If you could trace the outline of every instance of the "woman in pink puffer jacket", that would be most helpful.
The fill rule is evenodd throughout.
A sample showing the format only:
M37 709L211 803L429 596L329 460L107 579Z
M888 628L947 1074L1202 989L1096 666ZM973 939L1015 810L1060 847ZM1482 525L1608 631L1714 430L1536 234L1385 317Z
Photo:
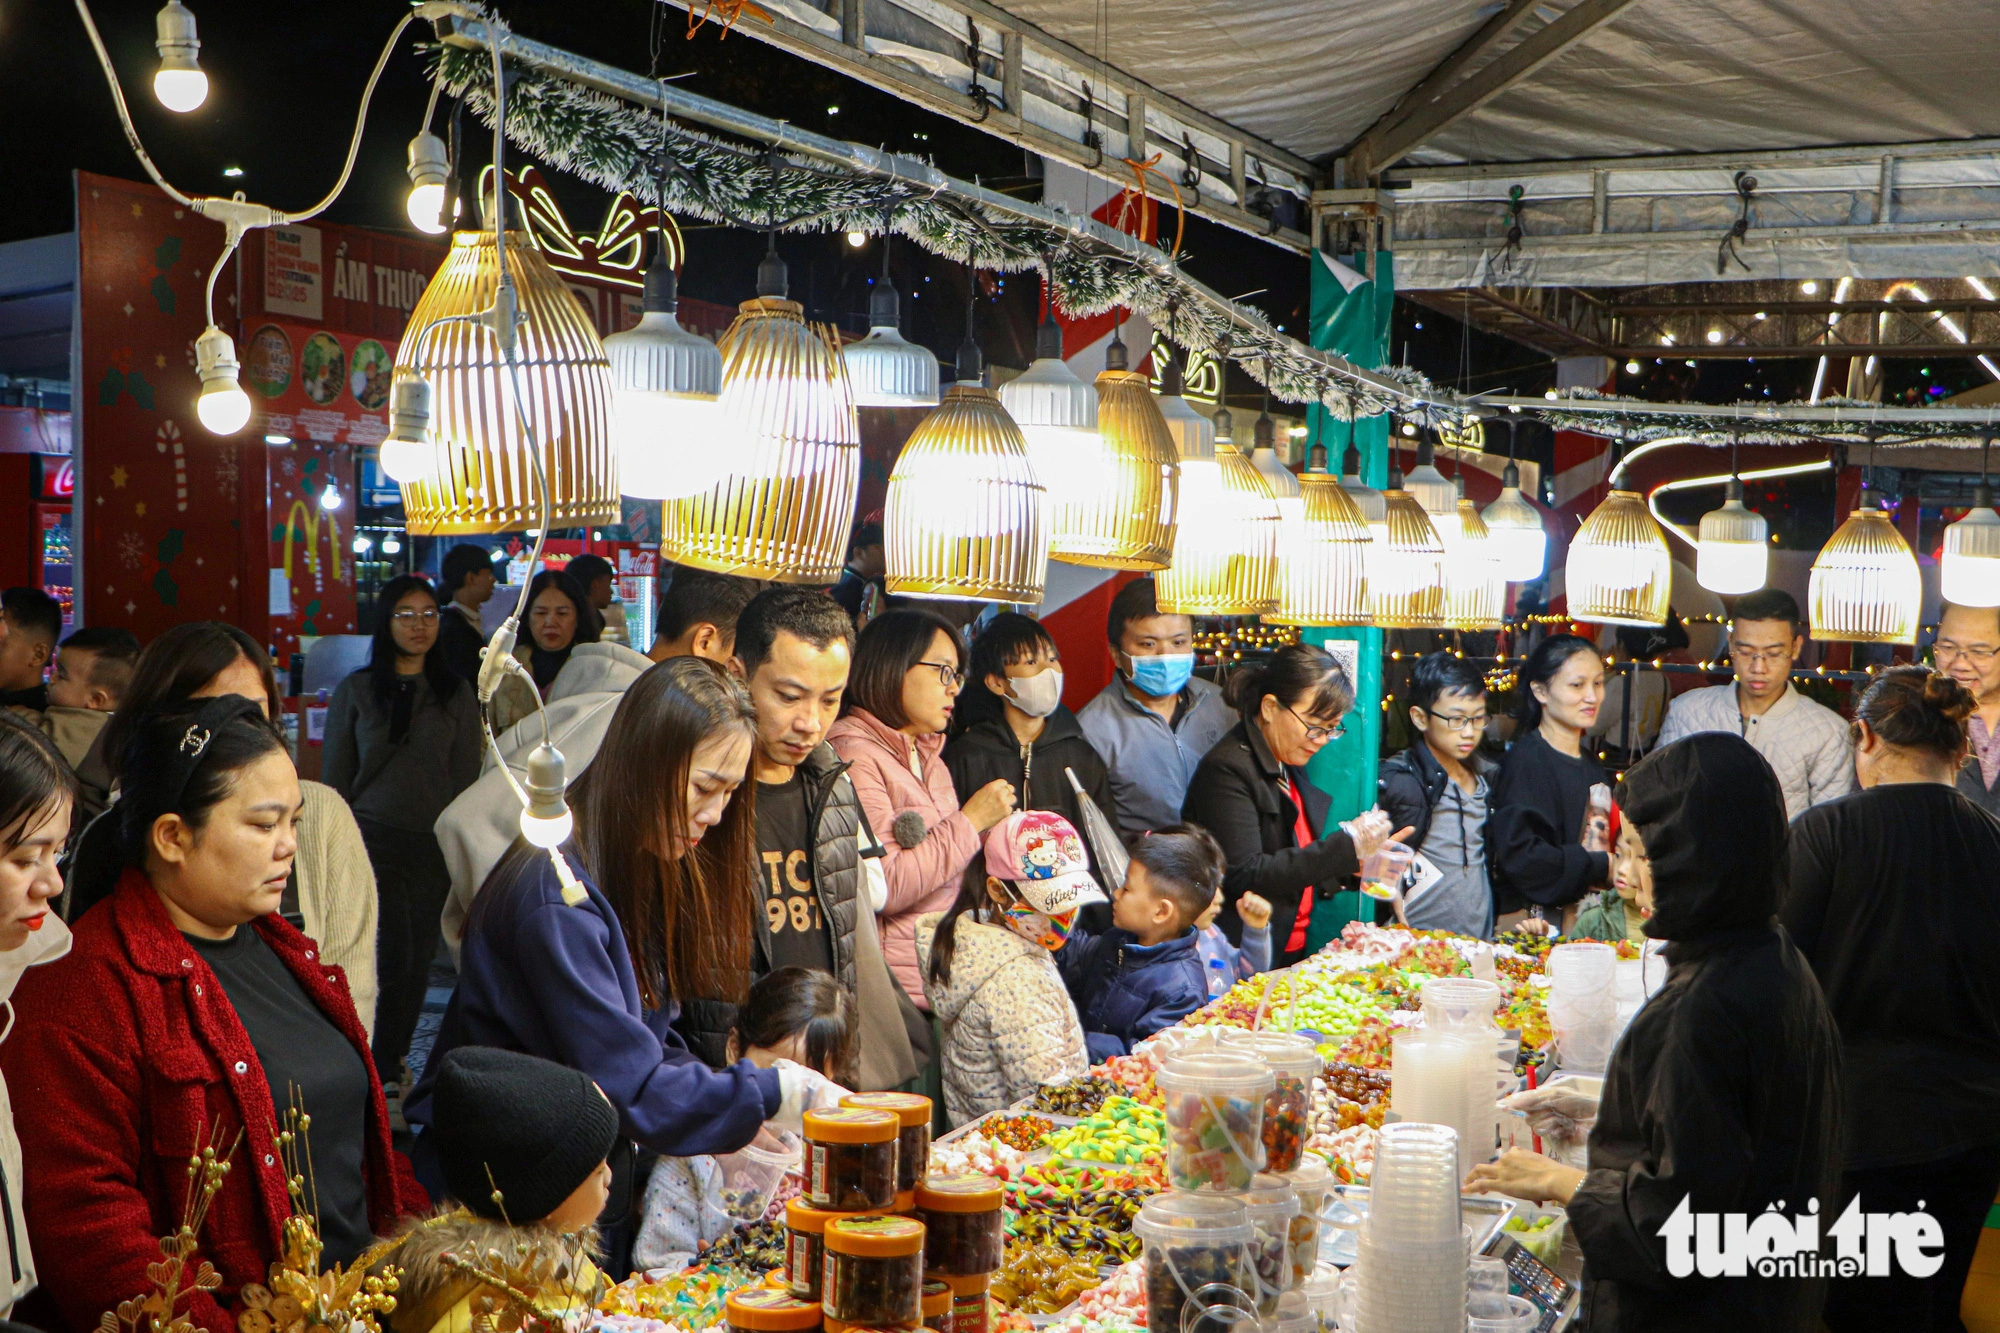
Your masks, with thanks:
M914 940L916 917L946 910L956 899L965 867L978 849L980 836L1013 810L1018 799L1010 783L996 778L961 805L940 751L962 681L963 649L950 623L929 611L895 610L872 619L857 641L846 699L849 711L827 733L827 741L850 766L848 772L866 817L887 851L883 863L888 897L879 912L884 953L899 983L915 1004L928 1011Z

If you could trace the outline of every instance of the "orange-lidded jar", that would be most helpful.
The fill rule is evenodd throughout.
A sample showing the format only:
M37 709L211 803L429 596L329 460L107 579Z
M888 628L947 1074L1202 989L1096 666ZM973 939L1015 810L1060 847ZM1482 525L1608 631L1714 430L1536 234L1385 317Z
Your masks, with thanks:
M754 1284L730 1292L725 1301L726 1320L732 1333L808 1333L821 1327L823 1315L821 1309L814 1303L798 1300L786 1291L759 1284Z
M803 1194L810 1206L826 1211L851 1212L889 1210L896 1204L898 1143L901 1125L896 1113L861 1107L837 1107L806 1112L803 1118L806 1170Z
M925 1266L928 1273L939 1276L966 1276L999 1270L1004 1260L1004 1237L1002 1223L1003 1185L993 1178L977 1173L938 1173L927 1176L916 1192L916 1212L927 1228Z
M840 1106L888 1111L899 1118L896 1212L908 1213L915 1204L914 1193L928 1169L934 1108L930 1098L918 1094L885 1091L848 1094L841 1099Z
M829 1223L840 1218L858 1215L814 1209L800 1196L786 1203L787 1239L783 1272L788 1290L795 1298L816 1302L822 1300L824 1261L824 1232Z
M844 1323L908 1329L921 1326L925 1228L921 1222L900 1216L864 1216L835 1219L825 1230L825 1273L822 1298L823 1314Z
M963 1276L938 1275L953 1294L953 1333L988 1333L990 1325L988 1290L991 1278L991 1273Z

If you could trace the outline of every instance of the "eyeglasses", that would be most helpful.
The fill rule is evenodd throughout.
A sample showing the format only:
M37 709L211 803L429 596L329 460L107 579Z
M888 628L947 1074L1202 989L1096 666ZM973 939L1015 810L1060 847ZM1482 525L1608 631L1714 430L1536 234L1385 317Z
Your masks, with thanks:
M1740 649L1731 644L1730 652L1732 659L1739 664L1769 664L1774 666L1786 664L1793 657L1789 647L1760 650Z
M390 619L404 625L420 624L433 625L439 622L440 614L436 607L419 610L406 608L392 612Z
M1485 713L1458 716L1441 714L1425 709L1427 715L1450 731L1456 733L1476 732L1485 729L1491 715Z
M1935 642L1934 649L1935 661L1942 664L1961 656L1973 662L1982 664L1991 662L1996 656L2000 656L2000 647L1988 645L1961 645L1952 640L1940 639Z
M1331 727L1320 726L1312 723L1287 704L1286 709L1299 721L1304 730L1305 738L1310 744L1338 739L1344 735L1344 725L1337 723Z
M953 664L941 663L921 660L909 669L914 670L918 667L928 667L936 671L944 688L951 689L960 685L966 677Z

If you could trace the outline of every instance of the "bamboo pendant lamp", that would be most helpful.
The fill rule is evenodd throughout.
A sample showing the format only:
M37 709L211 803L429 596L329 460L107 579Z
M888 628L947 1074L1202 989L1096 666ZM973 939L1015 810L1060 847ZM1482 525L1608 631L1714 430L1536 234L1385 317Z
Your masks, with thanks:
M1171 566L1156 577L1157 602L1164 613L1195 615L1256 615L1273 609L1280 516L1277 503L1258 472L1217 426L1233 435L1233 421L1225 411L1212 421L1190 406L1183 395L1183 372L1178 359L1169 359L1163 370L1163 391L1158 401L1180 456L1179 518Z
M1383 537L1373 547L1367 573L1371 622L1384 629L1448 629L1443 542L1422 505L1403 487L1401 473L1391 470L1388 489L1381 493L1384 504Z
M1047 493L1035 474L1024 437L990 389L957 383L944 392L942 404L922 421L904 446L889 479L884 520L888 592L893 595L1035 603L1042 601L1048 555Z
M1170 561L1175 537L1180 477L1174 444L1144 374L1128 371L1125 345L1116 338L1107 351L1107 369L1096 376L1097 426L1103 444L1098 465L1076 484L1060 486L1052 496L1053 552L1070 564L1148 572L1164 569Z
M516 371L511 375L490 332L473 323L432 324L447 317L475 315L491 307L498 284L496 245L492 230L455 233L446 261L420 296L399 349L396 370L421 375L431 385L435 466L401 486L409 530L420 535L486 534L521 530L541 523L540 495L513 394L517 382L549 486L549 527L568 527L618 522L621 516L612 427L612 386L606 352L587 313L523 231L508 230L508 261L521 313Z
M1489 631L1503 628L1507 581L1502 570L1500 549L1473 503L1461 493L1457 501L1457 531L1447 548L1447 617L1453 628L1463 631ZM1457 482L1463 486L1462 474Z
M1821 550L1812 567L1809 582L1811 636L1814 640L1914 644L1920 614L1922 590L1920 570L1910 547L1884 511L1871 507L1857 508Z
M1665 624L1671 608L1672 564L1667 541L1638 492L1614 489L1586 520L1571 543L1565 574L1569 614L1575 620L1631 626L1655 626Z
M1310 468L1297 478L1303 509L1297 523L1286 525L1280 549L1277 608L1263 617L1266 623L1303 626L1347 626L1371 624L1366 568L1372 542L1367 520L1334 476Z

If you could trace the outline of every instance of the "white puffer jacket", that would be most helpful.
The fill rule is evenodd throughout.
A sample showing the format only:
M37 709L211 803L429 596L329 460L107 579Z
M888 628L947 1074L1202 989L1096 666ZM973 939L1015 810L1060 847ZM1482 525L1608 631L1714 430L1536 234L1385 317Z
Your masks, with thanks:
M958 920L949 982L940 984L928 981L931 948L942 913L918 918L914 941L932 1009L943 1026L942 1077L948 1120L955 1127L1032 1094L1041 1083L1087 1073L1089 1057L1081 1024L1050 952L1007 929L975 922L968 914Z

